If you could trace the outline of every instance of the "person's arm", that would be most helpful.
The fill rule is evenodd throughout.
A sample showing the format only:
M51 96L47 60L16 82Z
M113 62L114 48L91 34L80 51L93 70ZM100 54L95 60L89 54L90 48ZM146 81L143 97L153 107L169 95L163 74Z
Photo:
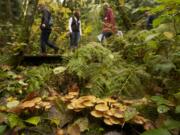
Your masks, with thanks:
M48 11L45 10L43 13L43 21L42 26L44 27L48 26L49 22L49 15Z
M69 32L72 33L72 27L71 27L73 19L72 21L72 16L69 20Z
M79 21L80 25L80 35L82 35L82 30L81 25L81 21Z

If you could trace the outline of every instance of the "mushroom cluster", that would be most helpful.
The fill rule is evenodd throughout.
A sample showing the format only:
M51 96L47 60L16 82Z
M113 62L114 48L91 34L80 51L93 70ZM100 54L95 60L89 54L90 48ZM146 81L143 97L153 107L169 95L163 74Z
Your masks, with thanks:
M50 102L44 101L43 102L41 97L37 97L31 100L26 101L20 104L19 107L22 109L34 108L38 109L43 108L48 109L52 107L50 106L52 106Z
M80 92L69 92L68 94L62 97L61 96L61 100L67 103L72 102L70 101L78 97L79 93Z
M85 108L94 107L96 102L96 97L94 96L82 96L82 97L75 99L71 100L70 104L68 104L67 108L71 110L75 110L73 111L78 112Z
M125 109L126 111L126 106L123 105L119 103L115 100L110 98L108 98L101 100L101 99L96 102L97 103L93 111L91 111L91 115L97 118L103 118L105 123L108 125L112 125L116 124L123 125L125 122L124 115Z
M91 110L91 115L97 118L103 118L106 125L112 125L117 124L122 125L125 123L124 114L127 108L126 106L120 103L118 103L118 101L111 98L100 99L95 97L96 96L84 96L77 98L78 94L79 93L71 92L69 93L63 97L62 96L62 100L66 102L67 104L67 108L76 112L79 112L86 108L93 108L92 112Z

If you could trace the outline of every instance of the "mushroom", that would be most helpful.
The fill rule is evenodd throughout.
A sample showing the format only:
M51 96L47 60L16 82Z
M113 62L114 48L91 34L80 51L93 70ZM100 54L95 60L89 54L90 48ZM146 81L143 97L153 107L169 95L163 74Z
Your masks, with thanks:
M78 99L81 100L85 102L86 101L90 101L94 103L96 102L96 97L94 96L83 96Z
M110 109L109 108L106 104L99 104L95 106L95 109L98 111L104 112Z
M114 117L119 118L124 118L123 112L121 110L117 109L112 109L113 115Z
M85 101L87 102L83 102L83 105L87 107L93 107L94 105L95 104L90 101Z
M110 125L112 126L113 124L109 118L105 118L104 121L105 124Z
M91 110L91 115L97 118L99 118L103 117L103 112L98 111L94 110L92 112Z
M77 92L69 92L68 95L77 96L80 94Z
M69 110L73 110L74 108L72 104L71 103L67 105L67 107Z
M110 117L110 121L114 124L116 124L116 125L120 123L120 120L114 117Z

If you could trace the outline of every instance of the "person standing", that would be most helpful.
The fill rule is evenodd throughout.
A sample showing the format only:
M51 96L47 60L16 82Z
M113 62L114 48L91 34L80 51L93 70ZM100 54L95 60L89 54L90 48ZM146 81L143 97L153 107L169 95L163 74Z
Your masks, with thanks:
M46 55L46 45L47 45L52 48L54 49L55 54L57 54L59 49L57 46L50 41L49 42L49 37L51 33L52 29L51 30L52 25L52 21L51 14L47 7L45 5L41 4L39 4L38 7L38 11L42 13L41 23L40 27L41 31L40 41L41 47L41 53L44 55Z
M115 34L116 30L115 21L115 17L113 11L110 7L108 3L105 3L103 9L104 7L104 17L103 22L102 37L101 42L103 42L104 38L107 38L113 35L114 32Z
M80 18L80 12L79 10L75 10L72 17L69 19L69 25L70 39L70 47L71 49L79 47L78 46L78 44L80 40L80 36L82 35L81 23Z
M147 17L146 28L149 30L153 28L153 22L155 18L155 15L150 13L150 12L147 11L145 14Z

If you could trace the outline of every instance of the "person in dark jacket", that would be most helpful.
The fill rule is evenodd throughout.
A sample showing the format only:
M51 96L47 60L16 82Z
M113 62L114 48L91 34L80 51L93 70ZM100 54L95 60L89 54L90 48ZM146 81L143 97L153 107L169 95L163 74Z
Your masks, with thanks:
M146 28L149 30L153 28L153 22L155 18L155 15L150 13L151 12L146 11L148 12L145 13L147 17Z
M51 14L50 12L45 5L42 4L38 5L38 7L39 12L43 13L42 14L41 23L40 27L41 31L40 41L41 45L41 52L44 56L46 53L46 45L47 45L55 50L55 53L57 53L59 49L57 46L50 41L49 42L49 37L51 33L52 29L51 30L52 22Z
M75 10L73 15L69 20L69 26L70 40L70 48L77 48L78 46L78 42L79 44L80 37L82 34L81 25L80 16L80 12L79 10Z

